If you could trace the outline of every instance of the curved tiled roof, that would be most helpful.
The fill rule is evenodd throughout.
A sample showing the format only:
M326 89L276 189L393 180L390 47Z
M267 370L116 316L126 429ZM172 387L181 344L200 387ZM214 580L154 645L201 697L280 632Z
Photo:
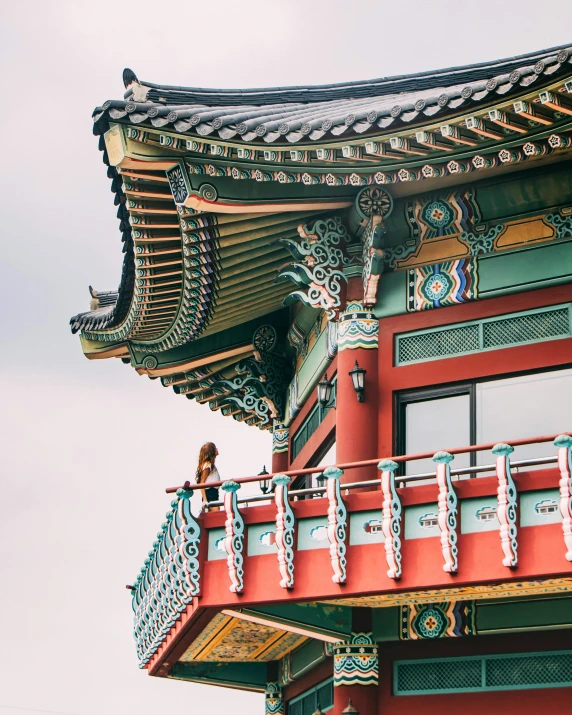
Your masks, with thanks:
M146 125L201 137L217 136L224 140L237 139L244 141L287 142L315 141L346 135L378 132L387 129L443 117L460 108L471 108L510 94L516 95L534 83L544 84L561 71L569 71L572 60L572 46L565 46L494 62L360 82L317 86L238 90L189 88L160 85L139 81L130 69L123 74L127 90L124 100L107 101L94 111L95 131L100 134L110 119L128 121L136 125Z

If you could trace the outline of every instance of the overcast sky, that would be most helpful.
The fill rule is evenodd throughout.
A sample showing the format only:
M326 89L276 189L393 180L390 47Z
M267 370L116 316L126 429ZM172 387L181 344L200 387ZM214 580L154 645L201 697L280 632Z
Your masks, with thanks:
M123 586L135 578L170 504L163 487L181 483L193 473L198 449L204 441L215 440L220 450L219 469L224 478L251 474L270 464L270 437L178 396L115 360L87 362L67 324L70 316L89 307L88 284L102 290L117 288L122 259L116 209L89 118L95 105L123 96L122 69L129 65L142 79L164 84L224 87L325 83L373 78L490 60L572 42L570 0L482 0L477 4L419 0L409 2L356 0L213 1L61 2L2 2L0 33L2 80L0 127L1 155L1 344L0 623L0 715L48 712L72 715L120 715L264 713L262 696L149 677L138 669L133 639L130 598Z

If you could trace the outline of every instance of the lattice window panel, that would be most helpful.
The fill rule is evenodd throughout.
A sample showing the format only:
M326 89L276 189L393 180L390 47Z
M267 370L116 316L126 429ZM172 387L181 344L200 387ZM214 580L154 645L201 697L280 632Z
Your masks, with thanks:
M394 665L394 693L398 695L522 689L533 688L572 687L572 650L546 653L517 654L431 660L397 661Z
M444 689L452 690L480 689L482 681L482 668L480 660L463 659L450 659L439 661L427 661L400 663L398 669L398 692L402 693L409 692L438 692Z
M550 654L511 658L498 658L487 660L485 673L486 687L491 688L516 688L521 686L548 685L554 685L562 683L572 683L572 653L552 653Z
M513 345L559 337L568 335L570 329L568 308L559 309L510 317L505 319L483 323L483 348L489 348L507 345Z
M450 327L397 335L396 340L396 364L400 365L461 355L484 350L490 350L502 347L527 344L553 339L568 337L572 335L571 304L548 309L544 309L455 325Z
M398 344L398 363L413 362L461 354L479 349L479 330L478 326L467 325L465 326L427 333L422 333L400 338Z

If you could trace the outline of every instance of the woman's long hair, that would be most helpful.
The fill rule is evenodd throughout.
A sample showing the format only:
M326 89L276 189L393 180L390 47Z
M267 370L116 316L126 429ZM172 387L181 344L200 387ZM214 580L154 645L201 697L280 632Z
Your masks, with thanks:
M196 478L199 482L202 472L204 463L209 462L214 467L216 456L216 448L215 444L211 442L207 442L201 447L199 455L197 468L196 473Z

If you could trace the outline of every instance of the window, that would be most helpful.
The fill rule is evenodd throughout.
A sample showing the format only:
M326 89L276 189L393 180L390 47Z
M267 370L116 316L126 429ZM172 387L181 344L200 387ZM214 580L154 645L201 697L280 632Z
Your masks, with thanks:
M333 678L321 683L317 686L294 698L288 702L288 715L312 715L319 707L324 713L333 707Z
M572 429L572 369L567 369L533 374L479 383L476 387L476 443L484 443L523 438L554 434ZM547 444L537 444L517 447L511 458L519 460L547 456ZM485 463L483 459L490 459L490 455L485 453L478 456L478 462Z
M398 428L400 440L398 451L403 454L414 454L437 451L442 448L462 447L474 443L474 422L471 418L474 390L471 384L416 391L401 394L398 398ZM435 466L430 458L407 463L404 472L409 475L435 471ZM456 468L470 466L471 455L466 454L457 456L455 463Z
M397 449L399 454L413 454L478 444L499 442L559 433L570 429L572 425L572 369L555 370L507 378L474 382L455 386L411 391L397 395ZM545 444L518 446L512 456L513 461L547 456L551 448ZM454 466L458 468L493 462L491 453L483 452L476 455L456 455ZM435 466L431 459L425 459L406 464L406 474L417 474L434 471Z
M292 461L296 458L302 449L318 428L329 412L333 407L335 403L337 383L337 376L332 379L333 386L332 395L330 401L332 404L322 409L319 404L315 405L297 430L292 439Z

